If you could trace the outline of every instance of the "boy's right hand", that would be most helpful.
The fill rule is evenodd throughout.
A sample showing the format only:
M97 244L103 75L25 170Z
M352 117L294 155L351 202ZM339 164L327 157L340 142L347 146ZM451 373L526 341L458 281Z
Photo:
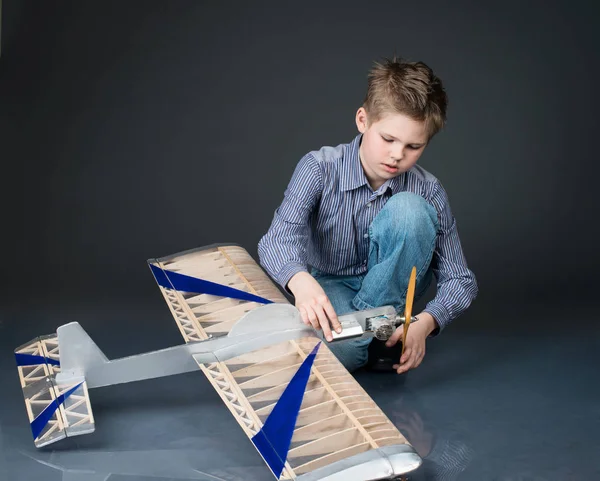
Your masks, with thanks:
M322 328L325 337L330 343L333 338L331 332L332 327L339 334L342 330L341 326L334 309L325 292L318 282L307 272L301 271L294 275L288 283L288 287L295 297L295 305L299 309L302 319L305 324L310 324L317 330Z

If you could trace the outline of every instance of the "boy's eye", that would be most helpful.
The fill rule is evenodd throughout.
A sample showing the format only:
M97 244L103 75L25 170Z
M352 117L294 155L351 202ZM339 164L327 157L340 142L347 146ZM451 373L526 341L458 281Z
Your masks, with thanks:
M389 138L382 137L383 140L387 142L393 142L393 139L389 139Z

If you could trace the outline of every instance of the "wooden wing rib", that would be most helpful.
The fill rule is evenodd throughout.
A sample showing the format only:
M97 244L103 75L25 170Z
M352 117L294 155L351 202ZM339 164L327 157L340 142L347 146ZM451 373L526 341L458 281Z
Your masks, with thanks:
M369 450L392 444L408 444L407 440L327 347L326 343L322 343L315 358L304 394L284 469L279 479L290 479L337 461ZM309 337L294 341L288 341L250 352L224 362L199 365L249 438L258 433L294 374L320 340ZM239 289L279 303L289 302L247 252L239 246L220 246L189 251L152 262L161 268ZM211 335L225 335L239 317L261 304L255 302L204 294L191 294L160 287L170 309L186 342L206 339Z

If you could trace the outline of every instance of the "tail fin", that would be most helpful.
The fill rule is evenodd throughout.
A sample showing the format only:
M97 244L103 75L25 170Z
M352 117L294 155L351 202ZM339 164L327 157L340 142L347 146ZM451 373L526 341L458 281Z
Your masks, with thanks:
M63 378L65 374L70 373L83 375L89 368L95 365L108 362L108 359L82 327L76 322L72 322L61 326L57 329L58 340L60 352L60 362L62 375L58 378Z

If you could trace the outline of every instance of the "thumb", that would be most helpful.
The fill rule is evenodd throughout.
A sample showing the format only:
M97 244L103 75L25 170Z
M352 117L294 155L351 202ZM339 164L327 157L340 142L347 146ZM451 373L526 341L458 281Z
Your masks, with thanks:
M388 347L392 347L398 342L402 340L403 334L403 330L402 326L398 327L386 343L387 348Z

